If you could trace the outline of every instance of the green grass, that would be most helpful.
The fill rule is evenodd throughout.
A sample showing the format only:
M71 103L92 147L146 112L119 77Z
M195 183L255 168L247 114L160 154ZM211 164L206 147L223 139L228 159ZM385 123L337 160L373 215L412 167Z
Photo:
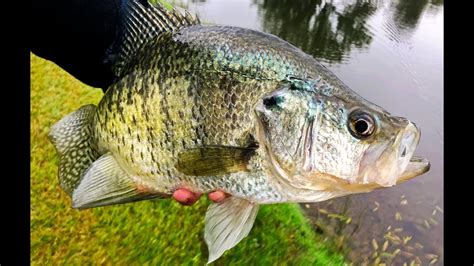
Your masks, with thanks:
M204 216L208 201L203 199L192 207L184 207L171 200L147 201L124 205L104 207L79 211L71 208L70 198L59 188L57 177L57 166L58 160L53 147L47 139L47 134L51 125L67 114L86 104L93 103L97 104L102 96L101 90L88 87L76 80L53 63L31 55L31 263L35 265L81 265L85 264L126 265L174 265L178 264L191 265L204 265L207 261L207 248L203 240ZM281 204L262 207L250 235L215 263L217 265L276 265L343 265L343 257L323 245L318 235L314 233L297 204Z

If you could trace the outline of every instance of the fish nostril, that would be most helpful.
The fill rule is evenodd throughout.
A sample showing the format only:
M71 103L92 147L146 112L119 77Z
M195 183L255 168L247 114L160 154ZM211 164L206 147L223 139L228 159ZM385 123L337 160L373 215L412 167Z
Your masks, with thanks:
M275 98L276 97L267 97L269 98L265 98L263 99L263 103L266 107L270 107L273 106L277 104L277 102Z

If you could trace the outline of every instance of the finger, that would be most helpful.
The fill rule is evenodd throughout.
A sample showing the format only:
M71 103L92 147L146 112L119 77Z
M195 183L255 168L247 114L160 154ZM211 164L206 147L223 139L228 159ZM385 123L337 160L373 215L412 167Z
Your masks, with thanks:
M173 192L173 198L180 203L184 205L192 205L200 198L201 194L199 193L194 193L186 189L179 189Z
M222 191L213 191L215 192L210 192L208 195L209 200L210 200L217 203L220 202L225 199L228 195Z

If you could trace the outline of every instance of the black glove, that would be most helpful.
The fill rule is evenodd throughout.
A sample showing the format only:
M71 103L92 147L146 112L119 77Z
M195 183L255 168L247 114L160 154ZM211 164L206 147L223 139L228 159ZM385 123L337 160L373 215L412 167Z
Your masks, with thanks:
M105 91L112 82L114 77L108 66L104 64L107 49L110 47L115 37L118 19L120 0L47 0L43 1L32 1L31 50L36 55L54 62L82 82L91 86L101 88Z

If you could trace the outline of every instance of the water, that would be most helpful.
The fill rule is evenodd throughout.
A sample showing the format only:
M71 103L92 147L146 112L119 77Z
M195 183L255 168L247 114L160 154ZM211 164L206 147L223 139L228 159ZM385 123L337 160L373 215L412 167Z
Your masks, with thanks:
M354 90L369 100L382 106L393 114L410 118L422 129L422 136L417 154L430 160L432 165L430 172L393 188L302 206L313 221L317 232L327 236L327 240L347 252L348 258L358 264L364 262L383 262L400 265L407 263L443 265L443 61L443 2L438 0L349 1L293 0L192 0L175 2L200 15L204 22L216 24L240 26L272 33L290 42L321 61Z

